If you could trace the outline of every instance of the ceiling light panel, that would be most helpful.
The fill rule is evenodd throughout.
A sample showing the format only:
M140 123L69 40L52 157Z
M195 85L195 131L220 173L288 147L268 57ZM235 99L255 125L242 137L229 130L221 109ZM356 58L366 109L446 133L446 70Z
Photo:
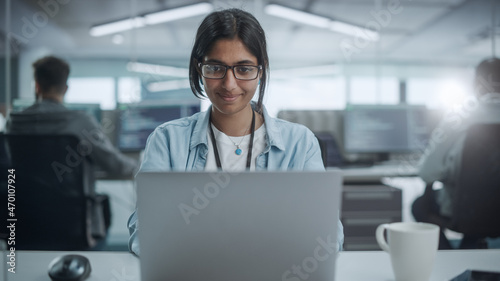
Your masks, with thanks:
M92 27L90 30L90 35L96 37L102 36L104 35L116 33L132 29L142 27L146 25L144 18L140 17L135 18L122 20L113 22Z
M127 70L133 72L144 73L152 75L157 75L161 76L185 78L189 76L189 70L186 68L182 68L162 65L142 63L138 62L129 62L127 65Z
M334 32L345 34L350 36L363 38L370 41L379 41L379 34L377 32L350 24L344 22L331 20L330 18L324 17L294 9L275 4L269 4L264 9L265 13L274 16L279 17L300 23L316 27L330 30Z
M147 24L150 25L158 24L166 22L178 20L182 19L210 13L213 9L213 5L208 3L202 3L189 6L157 12L148 14L144 16Z
M201 3L197 4L173 9L172 9L146 14L143 16L139 16L134 18L121 20L91 27L90 31L90 35L96 37L112 34L146 26L147 25L154 25L202 15L210 13L214 9L212 4L208 3Z

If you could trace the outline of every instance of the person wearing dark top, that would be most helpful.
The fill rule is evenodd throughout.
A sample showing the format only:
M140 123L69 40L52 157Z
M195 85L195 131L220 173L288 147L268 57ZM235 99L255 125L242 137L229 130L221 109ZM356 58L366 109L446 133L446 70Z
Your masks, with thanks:
M415 200L412 206L412 213L416 221L436 223L434 216L435 213L448 218L452 216L452 208L453 192L457 185L457 180L461 163L461 154L464 147L467 129L475 124L500 124L500 58L488 58L479 63L475 71L475 99L474 106L469 106L466 117L459 114L450 115L444 118L432 134L429 145L420 161L418 174L427 185L437 181L443 183L443 188L435 190L428 194L426 193ZM447 249L452 247L443 232L441 232L440 249Z
M90 168L84 170L84 191L86 195L93 198L97 196L95 188L95 176L94 172L96 167L104 171L111 177L126 178L133 178L139 167L137 162L119 152L105 135L100 125L94 117L84 112L70 110L64 106L63 101L68 88L67 81L70 70L69 65L64 61L56 57L48 56L38 60L33 64L35 81L36 101L33 105L21 112L11 114L6 125L6 134L41 135L73 135L79 139L79 148L85 148L74 152L85 158ZM102 210L109 208L109 200L104 203L92 205L91 226L92 236L98 240L98 244L90 249L98 250L103 248L106 242L108 224L111 216ZM69 171L68 167L59 165L57 169L52 167L58 178Z
M6 132L10 134L47 134L76 135L89 149L89 157L92 163L96 165L111 175L129 177L134 176L138 168L138 163L134 160L125 156L116 149L104 133L100 125L94 117L83 112L70 110L64 106L63 102L65 94L68 88L67 81L70 70L69 65L64 61L51 55L37 60L33 65L34 69L36 101L33 105L21 112L11 114L6 125Z

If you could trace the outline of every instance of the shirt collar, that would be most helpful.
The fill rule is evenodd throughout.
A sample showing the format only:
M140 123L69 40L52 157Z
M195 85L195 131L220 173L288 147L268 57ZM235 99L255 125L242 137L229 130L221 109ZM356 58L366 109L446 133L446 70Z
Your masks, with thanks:
M208 110L199 113L192 135L190 146L191 151L192 150L196 148L195 147L201 144L205 145L207 148L208 146L207 132L208 128L209 118L212 106L210 106Z
M63 104L61 103L55 99L49 98L44 98L36 101L39 103L50 103Z
M276 119L269 116L265 107L263 105L262 113L263 111L264 120L266 128L267 137L269 146L274 146L279 149L281 150L285 150L285 147L282 135L279 126L276 121ZM251 105L254 106L254 104Z

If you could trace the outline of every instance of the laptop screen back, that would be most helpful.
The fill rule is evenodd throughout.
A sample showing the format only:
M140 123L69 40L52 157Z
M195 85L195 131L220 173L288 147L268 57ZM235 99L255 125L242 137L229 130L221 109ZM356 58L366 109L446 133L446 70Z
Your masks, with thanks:
M338 171L322 172L297 172L209 173L178 172L166 173L141 173L137 178L138 191L139 241L141 249L141 268L142 280L183 280L187 281L202 280L334 280L337 224L340 208L341 177Z

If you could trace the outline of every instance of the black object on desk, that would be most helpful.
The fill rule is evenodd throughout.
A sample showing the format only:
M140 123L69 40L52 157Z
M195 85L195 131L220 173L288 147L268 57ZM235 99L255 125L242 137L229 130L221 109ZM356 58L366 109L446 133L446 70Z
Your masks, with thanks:
M500 272L476 271L478 270L467 270L462 273L451 280L449 281L500 281Z
M90 262L86 257L79 255L64 255L66 256L61 256L54 259L49 266L48 274L52 281L81 281L86 279L90 275L91 269Z

